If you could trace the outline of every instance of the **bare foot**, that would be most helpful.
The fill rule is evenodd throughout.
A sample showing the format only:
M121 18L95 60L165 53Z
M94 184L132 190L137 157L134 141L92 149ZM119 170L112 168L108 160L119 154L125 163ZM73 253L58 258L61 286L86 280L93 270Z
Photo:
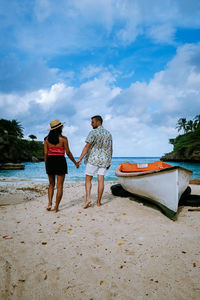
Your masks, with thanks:
M54 207L54 211L56 214L59 210L57 207Z
M91 201L88 202L87 201L83 207L85 209L91 206Z
M49 206L45 209L48 211L51 211L52 205L48 205Z
M97 206L101 207L99 206L103 205L101 203L97 203Z

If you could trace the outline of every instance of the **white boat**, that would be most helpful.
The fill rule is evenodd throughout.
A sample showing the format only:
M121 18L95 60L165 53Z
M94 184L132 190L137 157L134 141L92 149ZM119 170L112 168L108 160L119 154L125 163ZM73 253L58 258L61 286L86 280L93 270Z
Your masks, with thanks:
M119 165L116 171L116 174L120 183L125 190L135 195L138 195L143 198L154 203L159 206L166 216L172 218L176 215L180 198L184 191L187 189L192 171L184 168L180 166L174 166L167 164L164 162L158 161L160 162L149 163L151 164L134 164L124 163Z

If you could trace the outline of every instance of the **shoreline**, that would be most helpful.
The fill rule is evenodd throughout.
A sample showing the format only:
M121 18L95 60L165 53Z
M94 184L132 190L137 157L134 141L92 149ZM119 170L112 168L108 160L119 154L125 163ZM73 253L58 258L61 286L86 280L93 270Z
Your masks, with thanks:
M11 205L15 205L24 202L26 202L37 199L37 198L46 195L47 198L48 186L48 180L44 180L36 179L38 180L33 179L17 178L6 177L4 178L0 178L0 206ZM84 181L73 181L65 180L64 185L64 191L69 188L73 186L80 186L84 187L85 183ZM189 184L196 193L196 189L200 183L200 179L192 179ZM105 180L105 185L111 185L119 183L116 179L116 181L112 180L108 181ZM93 185L97 186L97 181L93 179ZM56 191L56 185L55 188Z
M13 205L19 204L25 202L31 201L36 199L39 197L46 195L46 199L47 198L48 186L48 180L44 181L42 181L38 179L37 180L16 178L5 178L1 179L0 177L0 206ZM65 190L71 187L76 186L80 186L84 187L86 182L82 181L73 181L65 180L64 185L63 193L65 193ZM118 183L115 181L105 181L105 183L112 184ZM93 185L97 184L97 181L93 180ZM55 186L55 194L56 192L56 184Z
M39 163L27 163L24 170L20 170L16 171L14 170L4 171L0 171L0 180L5 177L10 178L18 178L19 175L22 179L24 178L29 179L35 181L47 182L48 178L45 172L44 161ZM142 157L144 158L136 157L138 158L131 157L121 158L115 157L117 158L113 158L111 167L108 171L105 177L105 181L116 181L117 179L115 173L116 169L120 163L124 161L128 161L131 163L136 163L151 162L155 161L156 157L153 158L149 157ZM78 170L74 165L68 160L69 173L66 177L65 181L84 181L85 177L85 166L83 163ZM186 163L171 163L174 164L179 165L192 170L193 174L191 176L192 179L196 179L200 178L199 163L192 164ZM96 181L96 178L93 179Z
M45 182L43 183L47 182L48 184L48 176L46 179L42 178L26 178L16 177L12 176L8 177L4 176L6 177L0 177L0 185L1 183L2 182L4 182L8 181L6 182L17 181L15 182L20 181L26 181L37 182L41 181L39 182ZM85 181L85 177L80 178L76 180L72 180L68 178L70 177L67 177L66 175L64 183L65 182L83 182ZM117 177L112 179L108 179L105 177L104 181L107 182L113 181L117 181ZM97 177L94 177L93 180L94 181L96 182L97 181Z

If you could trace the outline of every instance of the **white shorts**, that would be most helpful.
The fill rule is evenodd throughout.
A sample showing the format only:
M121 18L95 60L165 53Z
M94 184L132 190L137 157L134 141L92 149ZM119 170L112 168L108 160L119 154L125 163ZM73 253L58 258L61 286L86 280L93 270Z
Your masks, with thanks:
M89 163L87 163L86 166L85 174L91 176L93 176L97 174L98 175L102 175L104 176L106 174L107 168L100 167L92 165Z

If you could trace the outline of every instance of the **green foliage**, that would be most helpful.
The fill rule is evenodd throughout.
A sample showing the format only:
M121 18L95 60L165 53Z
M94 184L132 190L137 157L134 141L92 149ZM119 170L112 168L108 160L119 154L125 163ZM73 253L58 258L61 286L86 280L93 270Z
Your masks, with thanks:
M182 128L185 133L186 131L186 126L187 122L185 118L180 118L177 123L176 129L177 127L178 131L178 132L182 130Z
M33 140L37 138L34 134L29 136L33 141L23 139L23 128L21 124L15 120L10 121L5 119L1 119L0 122L0 163L11 162L31 161L33 155L40 160L43 160L44 158L43 142Z
M186 133L182 135L177 136L175 139L171 139L169 140L174 142L173 143L171 142L174 146L173 152L186 153L187 153L188 156L190 154L194 151L200 151L200 128L199 128L194 131Z
M173 145L174 145L175 141L175 139L169 139L169 143Z
M32 140L36 139L38 138L34 135L32 134L28 136L30 137L29 138Z
M178 130L178 132L182 130L183 130L184 133L192 132L200 128L200 115L198 115L192 120L187 121L186 118L181 118L177 121L177 125L176 127Z
M43 147L43 142L39 141L33 141L23 140L23 139L19 141L20 150L21 149L23 149L27 156L29 161L33 155L34 156L40 159L42 159L44 155Z
M21 122L15 121L17 120L12 120L12 121L4 119L0 119L0 136L2 136L6 134L14 136L19 138L23 138L23 129L24 129L20 123Z
M192 161L199 162L200 160L200 115L198 115L192 120L187 121L185 118L180 118L177 123L177 125L178 131L183 130L184 134L180 135L179 135L175 138L173 138L169 139L169 143L173 145L173 151L169 153L166 153L161 159L169 161Z
M5 135L2 137L0 137L0 150L1 154L0 159L0 163L11 162L31 161L32 156L36 156L39 160L44 160L43 142L37 141L31 141L23 139L20 139L14 136L10 135Z

